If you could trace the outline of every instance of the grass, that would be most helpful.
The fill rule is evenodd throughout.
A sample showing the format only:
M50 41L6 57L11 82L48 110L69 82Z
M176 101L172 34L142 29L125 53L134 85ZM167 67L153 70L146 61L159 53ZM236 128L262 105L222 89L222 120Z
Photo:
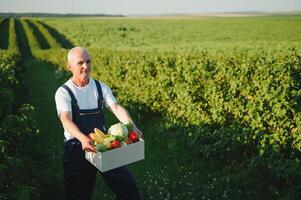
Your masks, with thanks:
M42 194L48 199L63 199L63 177L61 156L63 140L63 131L56 113L54 97L56 89L62 84L63 80L57 80L54 74L54 67L31 57L27 57L25 61L25 72L24 76L26 77L25 87L27 92L27 96L29 103L33 105L36 109L38 127L40 131L39 143L40 149L43 153L44 158L41 158L41 169L40 174L45 176L42 182L46 184L40 188Z

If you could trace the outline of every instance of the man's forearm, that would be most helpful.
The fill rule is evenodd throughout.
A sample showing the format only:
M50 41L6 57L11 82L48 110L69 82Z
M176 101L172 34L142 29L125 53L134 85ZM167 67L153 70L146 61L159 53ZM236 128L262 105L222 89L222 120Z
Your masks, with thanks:
M82 148L85 151L91 152L96 152L95 146L91 145L91 140L84 134L86 133L82 133L78 127L72 120L71 113L67 112L64 113L62 113L60 117L62 123L65 130L69 132L70 134L76 138L81 142ZM87 132L86 134L88 134Z
M64 129L68 131L72 136L76 138L80 141L82 141L84 137L86 137L79 129L74 123L73 121L68 120L64 120L62 121Z
M141 138L143 134L138 128L132 119L129 113L125 108L118 104L114 105L111 108L112 111L119 120L120 122L125 123L129 123L131 124L134 131L138 132L138 134L139 134Z
M125 123L132 123L130 124L135 125L129 113L125 108L118 104L113 110L112 108L113 112L120 122Z

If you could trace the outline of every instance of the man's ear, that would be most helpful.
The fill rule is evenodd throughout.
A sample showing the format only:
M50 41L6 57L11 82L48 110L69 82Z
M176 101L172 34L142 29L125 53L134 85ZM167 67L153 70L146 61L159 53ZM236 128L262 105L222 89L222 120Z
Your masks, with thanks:
M67 63L67 67L71 72L71 68L72 68L70 63L68 61Z

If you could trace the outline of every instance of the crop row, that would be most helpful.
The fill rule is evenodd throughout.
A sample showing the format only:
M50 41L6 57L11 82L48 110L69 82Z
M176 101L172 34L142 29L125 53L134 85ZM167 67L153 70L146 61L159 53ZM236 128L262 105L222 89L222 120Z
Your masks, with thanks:
M245 162L257 176L258 172L267 171L261 178L276 181L272 185L280 190L287 187L294 195L300 189L295 177L301 177L300 157L301 145L301 58L295 51L285 54L266 55L263 51L252 55L245 53L214 55L203 54L195 55L181 55L132 52L117 52L97 49L91 50L94 69L94 77L103 81L112 87L119 100L125 105L135 107L143 111L150 110L166 116L173 121L172 127L181 127L172 129L188 147L193 147L190 152L196 156L205 157L216 162L228 163L235 162Z
M228 125L235 122L253 130L253 137L259 137L264 133L274 137L275 143L281 143L288 138L293 139L293 146L301 151L300 144L296 140L301 130L299 123L301 89L299 84L300 76L300 57L292 51L291 54L279 56L264 55L261 51L256 55L239 54L231 56L223 55L222 56L201 54L197 56L169 55L162 55L149 53L129 52L115 52L103 50L91 50L93 55L94 77L104 81L112 87L121 101L130 105L139 105L156 112L162 113L178 123L186 125L196 125L207 124ZM49 53L45 53L44 58L64 67L65 59L53 52L51 57L46 58Z
M0 147L1 151L0 160L0 172L1 176L0 191L0 199L10 199L22 197L23 196L13 196L19 192L29 191L34 188L29 176L32 171L31 167L27 163L31 161L34 150L32 143L38 132L34 116L34 108L30 105L24 102L22 98L22 89L23 87L21 57L17 41L17 36L15 26L15 20L11 18L9 21L9 44L7 50L0 50L0 82L1 86L0 91L0 131Z

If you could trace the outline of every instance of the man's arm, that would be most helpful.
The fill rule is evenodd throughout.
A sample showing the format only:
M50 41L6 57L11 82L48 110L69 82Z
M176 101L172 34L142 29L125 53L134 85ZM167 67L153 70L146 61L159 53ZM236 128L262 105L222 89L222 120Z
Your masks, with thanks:
M90 144L91 140L81 132L74 122L72 120L71 112L62 112L60 115L60 119L65 130L66 130L70 133L81 142L82 148L83 150L87 151L91 151L96 152L96 151L95 147Z
M126 109L117 103L114 103L109 106L111 110L114 114L119 120L120 122L125 123L130 123L132 126L134 131L136 131L142 138L143 134L137 127L133 121L130 115Z

